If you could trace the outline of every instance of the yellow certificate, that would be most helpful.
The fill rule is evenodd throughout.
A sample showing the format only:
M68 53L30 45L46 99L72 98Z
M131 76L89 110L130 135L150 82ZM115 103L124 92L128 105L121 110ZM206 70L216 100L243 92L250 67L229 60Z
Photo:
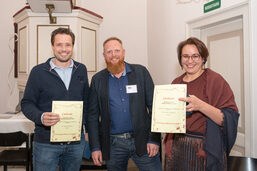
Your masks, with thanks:
M186 84L171 84L169 85L156 85L154 91L153 105L152 112L152 121L151 130L152 132L173 133L185 133L186 131L186 103L178 100L179 98L184 97L185 99L187 92L187 88Z
M51 126L51 134L50 141L53 142L59 142L76 141L80 141L81 133L82 121L83 105L83 101L53 101L52 104L52 112L60 115L60 121L55 124L54 126Z

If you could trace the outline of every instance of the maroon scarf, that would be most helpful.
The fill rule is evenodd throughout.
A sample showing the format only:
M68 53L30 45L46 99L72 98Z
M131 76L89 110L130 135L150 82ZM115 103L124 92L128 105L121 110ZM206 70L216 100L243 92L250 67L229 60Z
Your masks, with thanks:
M215 72L210 69L205 69L206 75L206 94L208 98L208 99L207 103L215 107L220 109L225 108L229 108L234 110L238 113L238 109L235 102L233 93L229 85L224 79L221 75ZM172 148L172 144L173 134L166 134L164 141L165 147L165 153L167 157L172 158L172 153L171 155ZM181 83L186 73L184 73L184 74L174 80L172 83Z

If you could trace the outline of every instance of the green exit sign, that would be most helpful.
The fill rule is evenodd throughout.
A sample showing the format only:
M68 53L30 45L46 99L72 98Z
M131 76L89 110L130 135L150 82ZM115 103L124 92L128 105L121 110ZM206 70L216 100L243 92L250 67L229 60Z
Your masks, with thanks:
M214 0L205 4L204 5L204 13L206 13L210 11L214 10L221 7L221 0Z

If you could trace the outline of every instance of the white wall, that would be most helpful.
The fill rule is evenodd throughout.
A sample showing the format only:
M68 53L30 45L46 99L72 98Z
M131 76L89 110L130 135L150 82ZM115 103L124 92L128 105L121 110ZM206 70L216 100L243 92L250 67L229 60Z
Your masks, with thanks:
M164 0L160 1L156 0L148 0L147 8L148 20L148 62L150 71L156 84L167 84L169 83L182 72L179 66L177 58L176 48L179 42L185 39L186 31L186 22L211 13L203 14L203 6L206 1L204 0ZM251 153L249 156L257 158L257 138L256 134L257 130L257 92L257 79L256 75L257 71L257 47L257 0L249 0L250 4L250 15L251 30L250 34L251 40L251 59L251 92L252 96L251 113L252 120L251 127ZM216 10L215 11L227 8L234 5L244 2L248 2L248 0L221 0L221 8ZM190 2L191 3L179 4L178 1Z
M148 16L148 53L149 59L148 63L150 71L153 77L156 84L167 84L171 82L177 76L183 72L178 64L176 49L178 44L178 43L186 38L186 31L185 24L186 22L204 15L203 8L204 4L212 0L164 0L160 1L156 0L148 0L148 8L147 12ZM228 7L244 1L245 0L221 0L221 7L220 9ZM187 3L178 3L180 2L189 2Z
M14 78L13 70L11 70L14 58L12 53L8 46L9 40L13 35L14 31L13 22L13 15L19 10L25 6L26 2L26 0L14 0L10 1L2 1L1 4L0 18L1 24L1 28L0 35L1 39L0 44L1 57L0 78L0 113L6 112L9 111L14 111L16 106L18 102L18 91L16 81ZM13 48L14 43L13 42L13 38L10 43L11 47ZM8 73L11 72L10 74Z
M105 40L110 37L113 36L119 37L123 42L123 45L126 51L125 60L128 62L141 64L147 67L148 63L147 50L147 32L146 17L147 19L146 10L146 0L100 0L89 0L85 1L81 1L81 6L89 10L91 10L99 14L104 18L100 28L99 54L100 62L100 68L105 68L105 63L102 54L102 45Z
M252 124L252 130L251 134L253 143L252 142L251 149L252 149L251 156L257 158L257 133L256 135L257 129L257 114L256 116L257 110L257 66L257 41L257 1L255 0L250 0L251 7L250 8L250 20L252 25L250 26L251 28L250 37L253 39L249 40L252 44L251 51L251 71L252 69L251 76L251 81L252 101L252 107L251 111L252 115L252 121L251 126Z
M102 15L104 18L100 28L99 43L99 57L100 61L99 69L105 68L105 64L102 55L102 44L105 39L111 36L117 36L123 40L126 51L126 60L129 62L142 64L148 67L156 84L168 84L177 76L182 72L178 64L176 53L176 48L178 43L185 39L185 22L204 15L203 10L203 4L211 0L121 0L77 0L82 7ZM0 35L1 39L0 45L2 58L1 56L0 79L0 113L13 110L18 102L18 97L16 84L13 78L13 71L9 77L7 76L13 62L13 56L8 47L8 40L13 32L13 14L25 6L26 0L13 0L11 1L3 1L0 13L1 29ZM257 126L257 115L254 115L257 111L257 96L257 78L255 73L257 73L257 47L257 12L257 0L249 0L251 3L251 12L250 19L252 24L251 29L252 44L251 53L251 76L252 80L251 84L252 100L252 123L253 127L252 135L253 139L252 148L252 156L257 158L257 138L256 134ZM221 9L243 2L248 0L221 0ZM191 3L179 4L178 1L190 2ZM8 86L8 80L11 82L11 90ZM10 95L12 89L14 89L14 93Z
M141 64L145 66L148 66L147 47L147 28L146 0L122 0L124 1L116 0L108 0L104 1L100 0L78 0L77 4L104 17L103 21L100 28L99 41L99 62L98 69L101 69L105 67L105 63L102 54L102 44L104 40L112 36L118 36L123 42L126 53L125 60L128 62ZM1 79L0 86L0 113L15 110L16 105L18 102L18 91L15 80L12 73L9 79L11 82L11 87L14 88L14 94L10 97L10 90L8 87L8 73L13 62L13 56L8 48L8 39L13 33L13 20L12 16L19 10L25 6L26 0L12 0L12 2L8 1L3 1L2 5L5 7L0 12L0 16L2 24L1 29L1 50L3 62L0 68ZM11 45L13 45L12 41Z

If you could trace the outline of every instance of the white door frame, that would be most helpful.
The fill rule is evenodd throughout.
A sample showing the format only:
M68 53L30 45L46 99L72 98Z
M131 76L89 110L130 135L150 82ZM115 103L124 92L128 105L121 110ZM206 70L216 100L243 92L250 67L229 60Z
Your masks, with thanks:
M244 91L245 97L245 156L251 157L251 150L253 139L251 135L252 128L251 121L252 114L251 109L252 104L251 97L251 82L250 78L251 74L250 57L250 39L249 34L250 30L249 23L249 5L247 1L242 3L238 4L231 7L217 10L196 19L186 22L186 37L193 36L199 38L201 37L201 30L221 23L225 23L235 19L236 18L242 18L243 22L243 33L244 41L243 39L244 55L244 81L245 93Z

